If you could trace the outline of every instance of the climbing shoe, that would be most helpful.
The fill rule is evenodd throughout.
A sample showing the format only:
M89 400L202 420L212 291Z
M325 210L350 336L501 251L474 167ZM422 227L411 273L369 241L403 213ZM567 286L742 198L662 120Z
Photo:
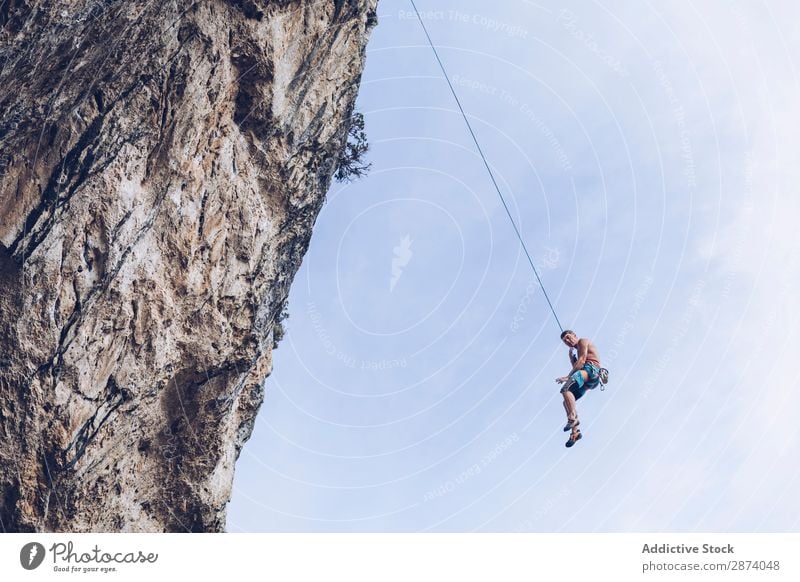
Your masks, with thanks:
M576 428L580 424L579 420L575 419L576 420L568 420L567 424L564 426L563 431L566 432Z
M566 443L565 446L568 448L572 447L576 442L582 438L582 434L581 434L580 430L574 430L571 434L569 439Z

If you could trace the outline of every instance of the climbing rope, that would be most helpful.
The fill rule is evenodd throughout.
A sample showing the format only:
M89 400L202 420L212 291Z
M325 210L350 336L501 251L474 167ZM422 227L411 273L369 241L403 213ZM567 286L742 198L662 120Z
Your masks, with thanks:
M527 248L518 228L514 220L504 197L501 192L493 173L458 97L447 72L416 6L414 0L410 0L420 24L445 78L478 151L482 159L496 191L531 267L552 313L561 332L564 331L537 270Z

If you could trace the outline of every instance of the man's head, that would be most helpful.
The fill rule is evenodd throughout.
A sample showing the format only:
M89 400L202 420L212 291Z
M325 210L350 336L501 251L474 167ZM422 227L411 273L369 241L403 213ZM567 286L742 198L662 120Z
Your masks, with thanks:
M564 343L571 348L574 348L578 343L578 338L574 331L570 330L564 330L561 334L561 338Z

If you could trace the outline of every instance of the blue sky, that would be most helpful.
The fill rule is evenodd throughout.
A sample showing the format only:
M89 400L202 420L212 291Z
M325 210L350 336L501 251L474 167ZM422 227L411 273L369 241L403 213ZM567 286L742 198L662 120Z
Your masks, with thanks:
M594 391L578 402L584 437L572 450L565 449L564 414L555 379L570 369L558 331L415 17L406 1L381 0L357 107L365 114L373 171L358 183L333 185L290 295L288 333L278 349L255 430L238 461L228 519L228 531L796 531L800 528L798 411L792 367L798 336L800 269L792 230L800 210L798 192L800 9L794 2L502 2L417 2L564 325L594 340L613 378L606 392Z

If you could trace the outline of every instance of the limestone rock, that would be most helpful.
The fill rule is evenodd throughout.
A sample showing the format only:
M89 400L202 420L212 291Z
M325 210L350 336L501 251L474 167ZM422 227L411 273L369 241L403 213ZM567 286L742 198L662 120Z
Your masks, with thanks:
M348 128L378 0L208 0L203 2L80 0L10 0L0 6L0 482L0 528L5 531L222 531L237 455L250 434L271 366L272 330L305 251Z

